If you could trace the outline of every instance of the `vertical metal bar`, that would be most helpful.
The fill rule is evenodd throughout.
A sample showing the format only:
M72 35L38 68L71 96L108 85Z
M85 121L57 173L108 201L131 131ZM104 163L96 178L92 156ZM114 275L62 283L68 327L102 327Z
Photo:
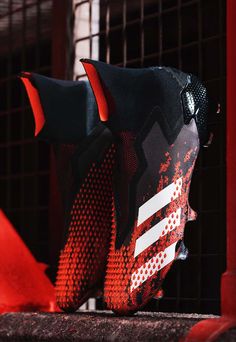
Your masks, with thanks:
M110 46L109 39L110 23L110 9L109 0L107 0L106 13L106 62L109 63L110 63Z
M127 63L127 46L126 25L127 7L126 0L123 0L122 17L123 19L122 24L122 28L123 46L123 66L126 67Z
M144 42L145 44L144 39L144 0L140 0L140 28L141 44L141 54L140 58L141 62L141 66L143 66L144 62Z
M53 76L61 79L65 79L67 75L66 76L67 53L67 12L72 5L71 0L67 1L68 0L60 0L62 1L53 0L53 7L52 30L52 72Z
M181 70L182 68L182 36L182 28L181 13L181 9L182 1L180 0L178 0L178 7L177 11L178 15L178 66Z
M162 17L162 0L159 0L158 4L159 18L158 29L159 27L159 49L158 54L159 52L159 65L162 65L162 61L163 47L163 34Z
M236 189L236 152L235 148L236 144L236 139L235 130L236 122L235 113L236 103L235 90L236 66L235 62L236 58L236 50L235 37L236 23L235 19L236 7L236 2L233 0L227 0L227 134L226 132L227 140L227 151L226 155L227 161L227 209L227 269L222 278L221 298L222 300L222 314L230 316L236 317L236 254L235 250L236 246L236 196L235 197Z
M92 8L91 1L93 0L91 0L87 3L89 3L89 56L91 59L92 55Z
M24 70L26 61L25 58L25 52L26 43L25 39L26 33L26 0L23 0L22 9L22 42L21 57L21 61L22 67Z
M74 73L73 67L75 58L75 49L73 32L74 28L74 19L75 21L74 15L73 2L74 1L70 0L67 9L66 17L67 15L66 26L67 47L66 66L66 74L68 78L69 79L73 79Z
M199 67L199 75L198 75L201 79L203 76L203 68L202 51L202 38L203 40L202 33L202 5L201 0L199 0L198 5L198 49Z
M41 16L40 1L38 0L36 4L37 25L36 26L36 49L35 54L36 64L35 62L36 69L38 69L40 65L40 45L41 41L40 37L41 27L40 28L41 20Z
M8 37L9 37L8 42L8 63L6 79L7 79L7 108L8 112L6 121L7 123L7 141L11 140L10 139L10 117L9 113L11 106L11 88L9 79L11 74L12 74L12 0L9 0L8 5L9 16ZM6 180L7 184L6 205L6 209L9 210L10 208L10 200L11 184L9 180L9 179ZM11 152L9 147L7 150L7 173L9 177L10 171L10 166Z
M220 91L220 103L221 103L223 99L222 96L225 90L225 86L224 88L223 85L224 83L222 81L225 75L223 74L224 66L224 61L223 56L225 48L226 48L223 43L224 30L223 23L223 17L224 16L220 15L219 22L219 27L220 45L220 72L219 74L221 82ZM223 9L222 0L219 0L219 12L220 14L223 13ZM224 1L225 3L225 0Z

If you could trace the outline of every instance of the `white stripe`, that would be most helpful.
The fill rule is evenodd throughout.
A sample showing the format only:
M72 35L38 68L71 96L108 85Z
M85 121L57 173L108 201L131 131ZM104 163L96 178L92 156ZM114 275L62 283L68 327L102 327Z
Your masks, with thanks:
M181 208L178 208L178 209L167 217L162 220L157 224L150 229L137 239L136 242L135 248L134 257L136 257L160 238L176 228L180 225L181 212Z
M172 244L163 251L159 253L158 253L152 258L138 269L137 271L132 274L131 279L131 285L130 290L131 292L141 285L143 283L149 278L173 261L175 257L175 250L177 242L176 240L176 242Z
M181 177L163 189L146 202L139 208L138 215L138 220L137 224L138 226L141 224L155 213L157 212L172 201L179 197L181 193L182 185L182 177Z

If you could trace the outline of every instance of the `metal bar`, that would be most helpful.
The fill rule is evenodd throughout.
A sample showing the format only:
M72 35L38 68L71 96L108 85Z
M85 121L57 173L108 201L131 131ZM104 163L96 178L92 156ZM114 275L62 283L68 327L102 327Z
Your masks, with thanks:
M39 1L37 1L36 6L36 12L37 10L36 19L37 24L36 27L36 49L35 54L36 64L35 62L36 69L38 69L40 64L40 52L41 34L41 13L40 6L41 2Z
M62 1L53 0L53 7L52 30L52 72L53 76L62 79L66 79L65 68L66 64L67 42L67 18L66 14L68 10L69 6L72 6L71 1L61 0ZM61 56L58 59L58 53Z
M90 0L89 3L89 56L91 59L92 55L92 38L93 40L92 33L92 5Z
M163 47L163 41L162 18L162 0L160 0L158 3L159 16L159 20L158 24L159 28L158 27L159 31L159 49L158 53L159 61L159 65L162 65L162 61Z
M106 38L106 62L109 63L110 63L110 45L109 40L110 24L110 8L109 3L107 0L106 13L106 28L105 32Z
M145 40L144 33L144 0L140 0L140 36L141 40L140 45L140 54L141 66L143 66L144 62L144 56L145 52L144 51L145 45L144 45L145 43L144 38Z
M8 31L9 39L9 43L8 48L9 46L8 61L8 67L7 74L10 75L12 71L12 17L10 14L9 19L9 24ZM7 181L7 188L6 205L6 209L7 211L10 207L10 197L11 185L9 181ZM11 94L10 82L7 82L7 109L9 110L11 106L11 97L10 92ZM10 137L10 115L8 115L7 118L7 128L6 126L7 132L7 141L9 141ZM10 152L11 151L7 150L7 172L9 175L10 171ZM9 0L9 12L11 12L12 8L12 0Z
M236 198L235 194L236 190L236 152L235 148L236 140L235 130L236 120L235 116L236 100L234 90L235 86L234 86L236 74L236 67L235 63L236 57L235 31L236 27L235 15L236 11L236 2L232 0L227 0L227 135L227 152L226 156L227 164L227 184L226 182L227 190L227 269L222 278L222 289L221 293L222 299L222 314L234 316L236 321L236 255L235 251L236 241L236 231L235 227L236 223Z
M123 45L123 66L126 67L127 61L127 47L126 30L126 21L127 23L126 14L126 9L127 7L126 0L123 0L123 7L122 16L123 20L122 25L122 29Z
M177 12L178 16L178 66L181 70L182 68L182 56L181 51L183 46L182 41L182 24L181 15L182 1L180 0L178 0Z

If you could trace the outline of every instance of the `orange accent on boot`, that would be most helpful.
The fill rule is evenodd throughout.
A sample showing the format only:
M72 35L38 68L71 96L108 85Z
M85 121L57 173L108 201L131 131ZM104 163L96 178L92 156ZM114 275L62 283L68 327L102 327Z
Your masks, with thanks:
M40 98L37 90L32 84L29 78L24 76L20 77L26 89L29 99L33 111L35 122L35 136L37 136L42 129L45 123L45 118ZM28 73L23 73L26 75L31 75Z
M101 121L107 121L109 117L109 109L107 101L105 96L104 91L100 77L95 67L91 64L84 61L81 61L87 74L89 80L95 96L97 102L99 114Z

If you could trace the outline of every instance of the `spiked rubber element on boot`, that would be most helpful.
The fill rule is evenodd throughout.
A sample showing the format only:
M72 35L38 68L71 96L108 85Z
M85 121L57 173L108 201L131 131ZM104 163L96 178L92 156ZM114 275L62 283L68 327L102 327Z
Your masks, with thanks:
M186 260L188 256L188 250L183 241L180 240L180 242L179 240L180 244L177 257L175 258L178 260Z
M163 298L164 297L164 293L163 289L160 289L153 298L154 299L159 300Z
M160 67L141 69L125 69L90 60L82 60L97 101L100 117L115 136L117 147L117 175L115 183L115 222L112 232L112 240L108 260L104 291L105 300L109 308L120 314L130 314L142 308L149 300L155 296L174 260L181 256L186 256L186 249L183 253L183 244L177 242L183 240L185 223L190 219L194 219L195 215L188 205L188 198L192 174L200 145L204 144L208 138L207 121L207 115L209 108L207 92L205 88L195 76L187 74L172 68Z
M24 73L21 77L26 87L33 110L36 126L37 137L52 143L56 158L59 183L64 205L64 237L61 250L57 275L56 288L56 296L58 305L65 311L72 312L76 310L102 286L109 247L112 220L113 174L115 148L112 135L107 127L98 122L97 107L89 84L85 82L64 81L48 78L40 75Z

